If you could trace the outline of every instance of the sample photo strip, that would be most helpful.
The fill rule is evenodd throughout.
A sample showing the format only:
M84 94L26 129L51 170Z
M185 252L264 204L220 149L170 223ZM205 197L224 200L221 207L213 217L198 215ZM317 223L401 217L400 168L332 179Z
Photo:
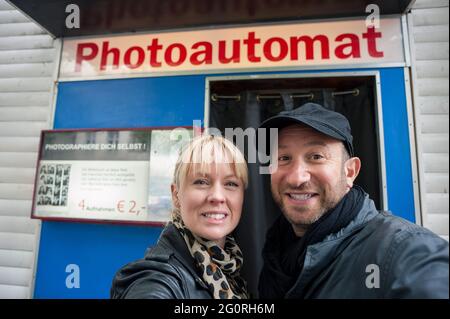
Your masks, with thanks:
M71 168L71 164L43 164L39 169L37 200L36 205L41 206L66 206L68 199L68 188Z

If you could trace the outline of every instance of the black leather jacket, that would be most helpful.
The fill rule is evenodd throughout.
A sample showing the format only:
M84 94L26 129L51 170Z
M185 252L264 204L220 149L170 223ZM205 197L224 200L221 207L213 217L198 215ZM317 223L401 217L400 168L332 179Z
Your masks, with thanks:
M111 291L111 298L118 299L128 298L151 299L211 299L212 295L209 292L205 283L196 273L193 258L190 254L184 240L176 228L170 223L163 231L156 245L148 250L144 259L137 260L126 265L117 272L113 281Z
M386 212L378 212L372 200L367 197L357 217L338 233L329 235L321 242L308 246L305 259L304 267L295 284L286 294L284 298L291 299L396 299L449 298L449 247L448 242L426 229Z

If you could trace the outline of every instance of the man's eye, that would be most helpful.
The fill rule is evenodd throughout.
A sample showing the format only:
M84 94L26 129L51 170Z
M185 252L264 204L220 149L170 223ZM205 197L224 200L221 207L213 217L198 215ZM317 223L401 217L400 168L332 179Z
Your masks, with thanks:
M278 161L286 161L290 160L290 157L288 156L280 156L278 159Z
M325 157L319 154L314 154L310 157L314 160L320 160L324 158Z

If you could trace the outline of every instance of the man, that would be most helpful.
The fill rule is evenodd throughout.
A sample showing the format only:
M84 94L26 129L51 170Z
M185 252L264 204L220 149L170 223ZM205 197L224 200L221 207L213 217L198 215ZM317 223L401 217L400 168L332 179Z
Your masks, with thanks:
M354 156L350 126L346 118L341 114L328 110L317 104L309 103L297 109L284 112L263 122L261 128L278 128L278 164L271 168L271 185L273 198L283 213L268 231L263 252L264 265L260 277L259 288L260 298L449 298L449 251L447 242L428 230L386 212L377 211L373 202L361 187L353 185L361 166L360 159Z

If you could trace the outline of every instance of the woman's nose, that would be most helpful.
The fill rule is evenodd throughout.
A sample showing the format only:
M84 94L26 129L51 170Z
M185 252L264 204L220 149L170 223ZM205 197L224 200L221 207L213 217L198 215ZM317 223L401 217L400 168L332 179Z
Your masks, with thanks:
M208 201L215 203L221 203L225 202L225 197L224 190L222 186L223 185L219 185L215 184L211 189L211 191L208 198Z

